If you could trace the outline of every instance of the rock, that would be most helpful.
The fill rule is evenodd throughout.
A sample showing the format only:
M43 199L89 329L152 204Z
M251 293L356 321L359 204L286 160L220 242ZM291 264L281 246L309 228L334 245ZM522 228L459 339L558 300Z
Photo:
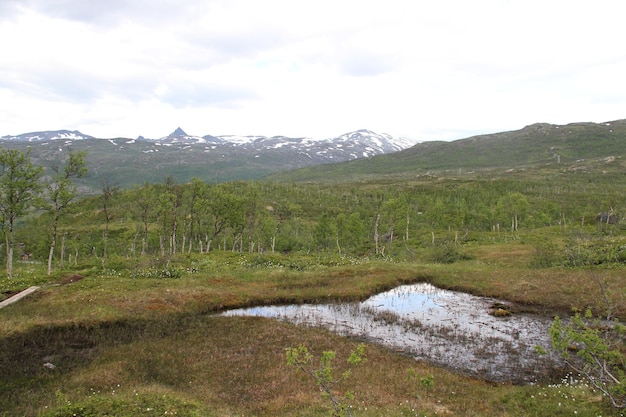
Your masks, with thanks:
M506 317L511 315L511 312L505 309L501 308L498 308L494 310L492 314L496 317Z

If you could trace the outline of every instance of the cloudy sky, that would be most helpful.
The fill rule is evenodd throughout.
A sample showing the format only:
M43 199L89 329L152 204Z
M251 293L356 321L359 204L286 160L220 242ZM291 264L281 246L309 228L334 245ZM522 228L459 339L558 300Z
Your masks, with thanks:
M476 134L512 130L537 122L561 124L583 121L601 122L626 118L625 1L533 0L8 0L0 0L0 136L44 130L69 129L100 137L163 137L179 126L191 135L277 135L327 138L363 128L418 140L457 139Z

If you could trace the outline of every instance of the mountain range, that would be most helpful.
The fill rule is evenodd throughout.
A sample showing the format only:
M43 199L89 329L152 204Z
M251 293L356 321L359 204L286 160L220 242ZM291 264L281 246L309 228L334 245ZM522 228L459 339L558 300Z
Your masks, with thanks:
M0 137L0 147L29 149L34 163L48 167L61 165L68 149L86 152L89 173L80 183L86 193L98 193L105 181L125 188L136 184L162 182L168 177L181 184L196 177L209 183L266 178L277 181L342 182L399 178L403 180L465 174L479 176L514 172L546 177L565 173L611 175L622 175L626 167L626 119L600 123L572 123L564 125L536 123L518 130L475 136L448 142L438 141L415 143L408 140L366 130L360 130L324 140L278 136L193 136L178 128L168 135L157 139L135 138L98 139L77 131L61 130Z
M372 157L378 155L400 151L414 145L412 141L363 129L327 139L315 140L306 137L294 138L282 136L238 136L234 135L214 136L210 135L198 136L189 135L179 127L168 135L154 140L142 137L102 139L76 131L62 130L35 132L0 137L0 147L29 149L34 163L48 167L60 164L68 148L77 151L85 151L89 173L83 181L83 186L95 193L103 180L125 187L146 182L160 182L169 177L178 182L186 182L195 177L210 182L256 179L278 172L314 165L319 165Z

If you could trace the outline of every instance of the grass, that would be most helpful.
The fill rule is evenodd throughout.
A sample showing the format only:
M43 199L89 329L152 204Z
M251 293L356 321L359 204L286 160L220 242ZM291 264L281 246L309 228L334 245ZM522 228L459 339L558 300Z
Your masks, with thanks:
M145 405L142 415L163 415L164 410L182 415L324 415L324 404L311 382L285 365L284 348L302 343L319 352L330 349L336 350L341 358L357 343L321 330L299 328L267 319L182 316L157 324L140 321L115 323L104 326L59 328L44 333L49 345L45 347L25 345L20 353L16 346L2 346L12 348L15 357L6 358L22 364L4 375L13 382L3 397L8 401L19 397L22 406L5 415L35 415L42 410L50 415L69 415L98 407L97 413L84 415L103 415L110 410L126 415L135 415L137 407ZM374 346L367 348L368 363L353 372L351 379L357 400L358 415L412 415L411 408L417 407L430 414L445 411L454 415L529 415L524 411L549 409L556 400L567 404L561 413L550 415L571 415L572 410L607 412L597 401L597 396L577 387L562 387L566 395L578 397L578 403L570 403L555 395L542 396L542 392L554 392L548 387L520 387L501 385L494 386L441 370ZM435 385L425 401L413 402L415 392L408 380L407 369L415 369L419 374L435 374ZM56 364L54 371L41 367L43 359ZM500 401L517 404L508 410ZM3 409L8 410L9 404L3 403Z
M62 280L63 272L56 275L47 283L35 277L38 273L18 273L12 289L38 281L44 289L0 311L0 416L154 416L171 415L200 416L327 416L327 406L310 380L286 365L285 348L304 344L317 356L324 350L335 350L338 358L345 358L359 341L338 336L322 329L304 328L264 318L219 317L211 313L225 309L259 304L356 300L403 283L429 281L441 286L495 296L551 310L568 309L573 305L596 303L590 284L584 285L588 272L553 269L529 269L518 257L528 253L528 248L518 244L471 249L473 259L451 264L403 263L305 256L265 256L224 253L184 256L173 260L167 267L179 273L150 275L144 272L163 270L163 266L144 261L119 262L118 269L102 271L86 264L79 268L86 278L66 285L52 285ZM367 345L368 363L354 370L346 388L356 392L355 416L457 415L462 416L613 415L596 392L574 378L531 386L486 383L425 364L375 345ZM409 380L409 368L419 375L434 375L434 387L426 393ZM625 289L620 269L605 271L616 291ZM43 364L54 364L53 370Z

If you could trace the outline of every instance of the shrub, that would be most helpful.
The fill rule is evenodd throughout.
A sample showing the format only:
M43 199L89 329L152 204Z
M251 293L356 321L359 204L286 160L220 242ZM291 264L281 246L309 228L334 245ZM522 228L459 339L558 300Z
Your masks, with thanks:
M338 385L350 376L352 367L359 365L365 362L365 344L361 343L350 354L347 361L350 368L342 373L340 377L335 377L333 363L336 356L335 351L324 351L321 355L317 366L313 365L314 357L306 347L302 345L296 348L286 348L287 363L296 367L314 379L322 393L322 396L330 401L332 409L331 414L334 417L347 417L352 416L350 403L354 397L351 392L345 391L342 395L337 392Z
M467 260L472 258L470 256L462 252L457 245L451 242L444 242L444 243L434 246L430 251L428 255L428 260L438 263L448 264L463 260Z

